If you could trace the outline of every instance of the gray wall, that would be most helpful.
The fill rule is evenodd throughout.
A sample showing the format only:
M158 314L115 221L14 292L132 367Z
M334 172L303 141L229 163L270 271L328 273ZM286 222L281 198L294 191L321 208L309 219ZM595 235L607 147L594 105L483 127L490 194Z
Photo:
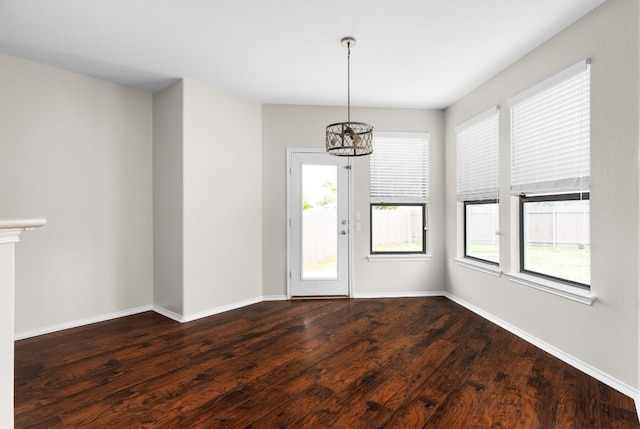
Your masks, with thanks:
M426 132L431 133L430 146L430 172L431 194L428 247L433 259L428 261L370 262L366 257L369 252L369 157L353 158L353 198L354 210L361 213L361 232L354 231L353 243L354 277L353 291L356 296L377 295L403 295L422 294L432 291L444 291L444 206L442 182L444 177L444 159L443 112L438 110L352 108L352 120L372 123L377 131ZM262 176L263 222L263 279L265 296L286 296L286 257L287 253L286 232L286 148L324 148L325 125L346 120L346 108L340 107L264 105L263 110L263 172Z
M155 271L154 304L179 320L188 320L225 308L259 300L262 296L261 243L261 110L260 105L221 93L209 86L188 80L183 80L154 95L154 267Z
M498 278L455 265L447 270L449 292L555 348L633 388L638 387L638 218L638 179L639 61L638 48L639 18L637 1L610 0L451 106L446 113L447 146L446 153L446 178L447 258L453 258L462 254L460 238L462 223L456 201L456 181L455 126L492 106L500 105L500 195L501 267L505 272L518 271L518 239L517 206L509 193L510 139L508 98L585 58L591 57L591 234L592 292L598 298L592 307L513 283L504 276Z
M46 66L0 54L0 145L0 217L44 217L49 222L36 234L25 234L17 251L16 282L16 332L20 334L49 326L59 326L149 304L152 299L152 184L151 163L152 103L150 94Z
M183 159L183 81L180 81L153 95L153 219L154 239L153 254L154 284L153 304L181 316L184 312L183 251L184 250L183 205L184 196L183 187L184 164Z
M184 80L184 263L185 305L184 314L191 316L217 308L260 300L262 296L261 240L262 236L261 164L262 156L261 133L261 105L227 95L198 82Z

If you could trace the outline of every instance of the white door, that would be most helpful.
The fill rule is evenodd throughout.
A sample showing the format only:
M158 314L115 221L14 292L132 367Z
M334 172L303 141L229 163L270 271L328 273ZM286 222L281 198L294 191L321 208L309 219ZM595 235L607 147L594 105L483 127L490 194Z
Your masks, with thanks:
M289 283L289 297L334 296L349 296L349 248L350 244L349 211L349 184L350 164L348 158L328 155L323 152L289 150L289 235L288 251Z

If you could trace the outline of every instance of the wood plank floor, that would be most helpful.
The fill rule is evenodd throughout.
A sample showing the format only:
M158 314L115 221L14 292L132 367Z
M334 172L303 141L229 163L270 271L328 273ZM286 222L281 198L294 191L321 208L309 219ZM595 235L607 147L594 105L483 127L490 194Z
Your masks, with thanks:
M262 303L182 325L151 312L18 341L15 348L15 428L237 428L242 427L265 428L572 428L640 428L632 400L445 298L411 298L403 299L290 301Z

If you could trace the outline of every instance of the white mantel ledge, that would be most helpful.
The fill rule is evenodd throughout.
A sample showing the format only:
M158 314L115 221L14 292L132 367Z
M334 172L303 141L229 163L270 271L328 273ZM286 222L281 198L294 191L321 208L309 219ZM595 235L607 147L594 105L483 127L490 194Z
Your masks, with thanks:
M0 244L14 243L19 241L19 236L22 231L34 229L45 225L47 220L40 218L31 218L29 219L0 219Z

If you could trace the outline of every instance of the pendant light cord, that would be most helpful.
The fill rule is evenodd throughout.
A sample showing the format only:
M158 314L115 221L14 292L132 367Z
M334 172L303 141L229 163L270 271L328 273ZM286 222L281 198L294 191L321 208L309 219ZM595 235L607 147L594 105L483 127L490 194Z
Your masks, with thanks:
M348 60L348 110L348 120L347 122L351 123L350 118L350 48L351 42L347 42L347 46L348 56L347 54Z

